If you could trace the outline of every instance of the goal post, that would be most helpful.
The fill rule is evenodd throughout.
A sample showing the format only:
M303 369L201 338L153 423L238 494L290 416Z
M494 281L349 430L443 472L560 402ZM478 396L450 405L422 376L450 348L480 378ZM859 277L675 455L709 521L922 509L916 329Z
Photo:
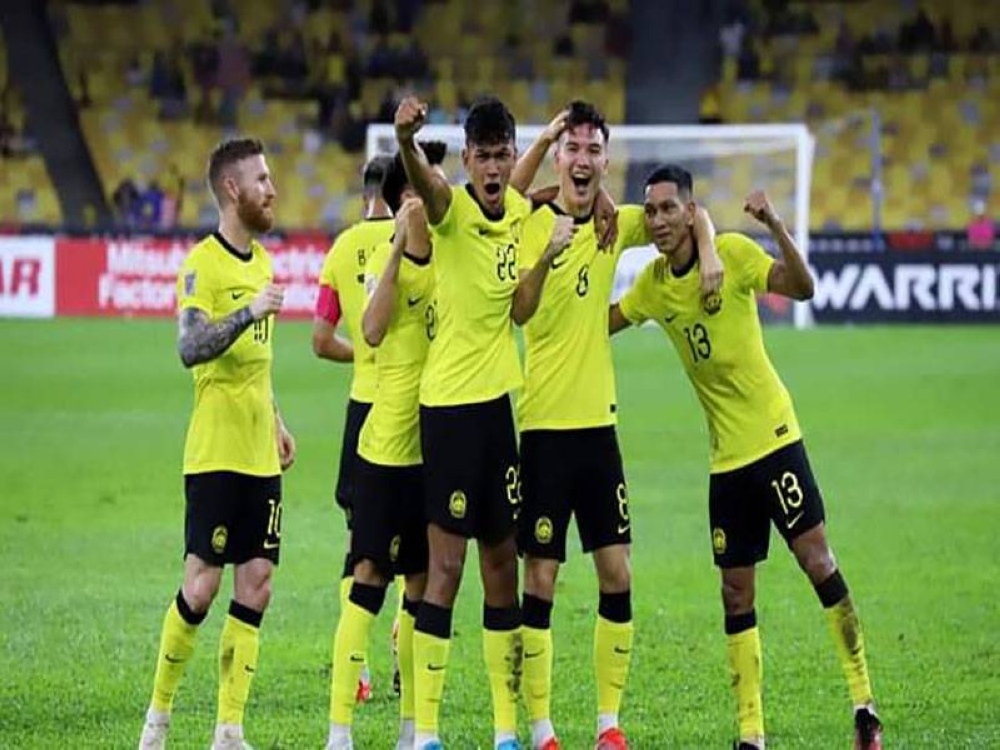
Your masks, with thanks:
M774 252L762 227L742 211L744 197L755 186L766 190L780 215L785 219L807 261L809 249L810 190L815 140L805 123L774 124L668 125L612 125L609 143L610 166L604 183L615 200L622 203L641 202L643 179L657 164L678 163L693 173L695 197L707 207L719 231L740 231L756 236ZM459 156L465 137L459 125L424 125L417 139L445 141L450 151L444 166L446 173L456 181L463 179L464 173ZM767 320L786 320L801 329L812 324L809 305L765 304L761 306ZM380 153L393 153L396 149L393 125L376 123L367 127L367 157ZM543 125L524 125L517 128L518 150L524 151L542 131ZM553 184L556 180L549 157L536 177L535 186Z

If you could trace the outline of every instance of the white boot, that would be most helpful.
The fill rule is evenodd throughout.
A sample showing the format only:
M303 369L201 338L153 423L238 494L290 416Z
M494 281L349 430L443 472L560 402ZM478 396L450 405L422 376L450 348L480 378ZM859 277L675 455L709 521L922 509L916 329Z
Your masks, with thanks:
M351 734L351 727L348 725L336 724L331 721L329 735L325 750L354 750Z
M210 750L254 750L243 738L243 730L242 725L230 724L221 724L216 727L214 740Z
M153 710L151 707L147 712L145 722L139 744L139 750L165 750L170 721L170 714Z

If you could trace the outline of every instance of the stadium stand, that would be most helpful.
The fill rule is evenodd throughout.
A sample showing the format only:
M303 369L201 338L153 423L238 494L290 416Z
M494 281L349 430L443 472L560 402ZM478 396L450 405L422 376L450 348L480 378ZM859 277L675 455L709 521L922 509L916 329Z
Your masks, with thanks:
M25 224L38 223L58 224L61 219L60 206L43 158L35 152L30 135L26 128L26 118L19 91L8 75L7 64L7 52L2 31L0 31L0 221L10 220Z
M239 130L265 139L281 196L283 225L334 231L361 213L357 186L367 124L390 121L396 100L411 89L429 101L431 123L456 123L474 96L489 90L508 102L521 122L546 122L558 106L576 96L598 102L612 123L624 123L630 26L628 0L576 0L572 2L472 3L461 0L169 0L54 0L48 7L66 80L80 105L80 124L106 192L124 226L205 226L214 214L203 180L204 156L221 137ZM719 34L720 73L703 98L702 121L724 123L806 121L818 136L812 188L811 229L866 230L872 227L873 113L880 119L878 143L884 190L882 228L961 227L971 218L971 207L982 202L988 215L1000 216L1000 193L993 184L1000 154L1000 38L994 37L993 3L955 3L944 0L846 0L818 3L777 0L733 0ZM739 197L755 183L766 183L781 202L793 194L791 163L764 154L701 167L700 194L711 198L720 226L740 226ZM0 217L59 223L59 206L42 158L29 150L6 162L0 186ZM24 111L1 66L3 143L24 146ZM622 149L615 150L609 187L619 195L628 175Z
M373 121L390 122L396 101L406 89L416 90L431 103L431 122L458 123L467 104L480 92L494 92L507 100L521 121L547 122L558 106L577 96L600 102L611 122L624 122L625 56L628 50L627 0L578 0L573 3L466 3L456 0L419 3L374 1L317 3L246 0L237 4L219 0L165 0L153 4L55 2L49 10L65 75L81 104L81 124L110 201L118 188L131 182L140 196L149 191L170 196L179 209L176 221L185 226L203 225L215 216L203 183L204 159L213 144L232 129L259 135L267 144L281 199L284 224L334 229L361 214L358 180L366 125ZM170 227L175 217L158 210L154 216L119 213L122 223Z
M868 196L872 171L871 113L876 110L881 118L880 145L885 190L883 226L887 228L917 228L964 225L976 200L985 201L991 214L1000 216L1000 191L993 189L992 180L1000 158L1000 41L989 30L995 26L995 4L926 0L918 4L884 0L858 0L838 3L772 2L734 3L734 11L720 34L723 58L719 88L708 95L706 107L718 101L720 118L726 122L760 122L806 120L817 134L817 151L814 166L811 225L813 229L868 230L873 220Z

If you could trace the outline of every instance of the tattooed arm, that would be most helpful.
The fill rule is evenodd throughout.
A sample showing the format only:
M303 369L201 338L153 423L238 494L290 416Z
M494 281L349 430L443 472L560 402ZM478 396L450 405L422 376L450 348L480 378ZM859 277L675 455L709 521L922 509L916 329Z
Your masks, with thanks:
M179 319L179 330L178 349L182 363L189 368L216 358L226 351L254 320L248 305L217 321L211 321L205 311L195 308L189 308L181 311Z
M283 298L283 289L270 283L250 304L219 320L212 321L205 311L195 308L186 308L179 313L179 327L178 350L182 362L187 368L213 360L223 354L252 323L280 310Z

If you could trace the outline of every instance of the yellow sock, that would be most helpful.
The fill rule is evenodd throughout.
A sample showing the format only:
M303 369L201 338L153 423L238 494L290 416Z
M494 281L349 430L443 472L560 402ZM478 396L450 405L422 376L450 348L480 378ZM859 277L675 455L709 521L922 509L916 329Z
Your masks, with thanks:
M523 674L524 682L524 696L529 718L532 721L550 718L550 712L553 654L552 632L550 628L538 628L523 626L522 631L524 654Z
M415 727L417 733L437 734L438 729L439 713L450 649L450 638L442 638L417 630L413 636L414 670L414 699Z
M362 667L366 661L370 629L375 618L374 614L348 599L339 619L333 646L330 706L330 721L338 724L351 725L358 682Z
M491 690L495 733L517 734L517 706L523 667L523 642L520 621L520 609L517 605L507 608L484 607L483 622L483 651Z
M249 695L252 679L257 667L259 647L259 626L261 614L241 605L234 601L226 618L220 639L219 660L218 724L243 724L244 709Z
M851 700L856 707L873 702L873 698L866 661L863 635L858 614L849 595L825 610L829 626L848 685Z
M415 715L414 702L414 635L415 617L405 609L401 609L398 615L397 650L400 678L400 719L413 719Z
M758 628L754 626L739 632L727 635L727 655L733 689L736 695L738 706L739 735L741 739L764 738L764 725L761 692L762 670L761 648Z
M634 630L633 621L615 622L598 615L595 628L593 656L594 660L598 697L598 713L618 715L630 664Z
M188 661L193 653L195 644L198 626L187 621L182 615L175 599L168 608L163 623L151 704L151 709L168 714L172 708L172 702ZM188 610L190 618L195 616ZM202 620L203 615L197 618Z

